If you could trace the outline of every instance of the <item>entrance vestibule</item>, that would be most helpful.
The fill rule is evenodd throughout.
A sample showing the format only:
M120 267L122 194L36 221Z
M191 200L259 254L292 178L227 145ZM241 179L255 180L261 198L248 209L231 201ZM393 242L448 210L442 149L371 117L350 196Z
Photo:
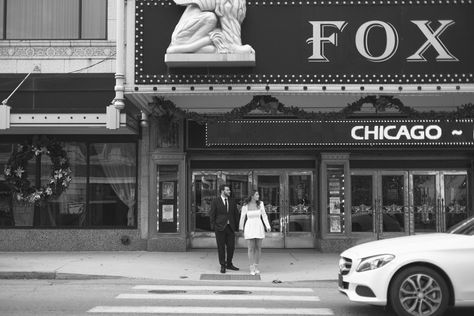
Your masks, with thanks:
M443 232L467 217L468 193L467 171L460 170L436 170L432 171L414 170L353 170L351 172L351 225L352 233L375 234L376 239L393 235L407 235L419 233Z
M252 189L257 189L260 193L260 197L264 205L271 227L271 231L266 233L266 237L263 246L267 248L314 248L315 224L316 217L315 213L316 205L314 195L314 181L313 170L287 170L274 169L270 170L254 170L248 171L236 170L192 171L191 229L191 247L196 248L211 248L215 246L214 233L210 230L209 215L211 201L218 195L218 188L221 183L230 184L232 197L237 201L239 209L243 204L244 200L248 197ZM237 233L237 247L247 247L242 233Z

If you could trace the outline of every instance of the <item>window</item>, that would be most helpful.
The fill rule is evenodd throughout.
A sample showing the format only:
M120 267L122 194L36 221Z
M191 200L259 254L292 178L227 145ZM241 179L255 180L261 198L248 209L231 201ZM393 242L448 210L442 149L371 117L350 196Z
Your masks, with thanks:
M5 0L0 0L0 39L3 39L5 37L4 32L4 14Z
M2 39L14 40L16 39L43 40L62 39L66 40L83 39L106 39L107 5L107 0L0 0L0 22L2 22L0 27Z
M137 175L136 162L137 149L135 143L91 143L90 148L89 178L90 194L89 202L90 208L91 226L135 226L136 192Z
M47 228L51 227L68 228L80 227L101 228L136 227L137 193L137 142L110 143L80 142L67 141L61 143L63 148L67 151L72 179L68 188L59 196L45 202L34 204L22 203L15 201L10 190L4 181L3 170L13 150L18 143L0 143L0 164L1 168L0 177L0 227L24 227ZM42 155L35 159L31 159L28 163L27 168L29 181L37 186L45 184L50 179L51 167L51 161L48 155Z

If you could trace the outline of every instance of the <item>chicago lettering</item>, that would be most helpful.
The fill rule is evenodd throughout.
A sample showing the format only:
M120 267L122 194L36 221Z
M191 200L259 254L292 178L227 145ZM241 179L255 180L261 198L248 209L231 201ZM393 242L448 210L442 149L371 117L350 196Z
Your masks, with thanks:
M396 53L399 43L399 37L396 28L391 24L387 22L377 20L373 20L364 23L357 29L355 37L355 43L357 51L370 62L383 62L388 60ZM431 21L425 20L411 20L410 22L414 24L418 28L427 40L411 55L405 59L409 62L426 62L427 60L423 55L429 47L433 47L438 54L435 61L459 61L446 47L439 37L452 25L456 23L452 20L438 20L439 26L435 31L431 26ZM312 62L329 62L329 60L325 55L325 46L331 44L338 47L338 32L343 32L348 23L345 21L309 21L313 29L313 36L305 41L309 44L313 45L312 55L307 59ZM386 40L385 49L380 55L376 56L370 52L368 38L369 33L376 28L380 28L385 32Z
M425 126L421 125L413 125L411 128L405 125L398 126L392 125L382 126L384 125L368 126L362 126L354 126L351 130L351 137L356 140L427 140L436 140L440 139L442 135L442 131L441 127L434 125Z

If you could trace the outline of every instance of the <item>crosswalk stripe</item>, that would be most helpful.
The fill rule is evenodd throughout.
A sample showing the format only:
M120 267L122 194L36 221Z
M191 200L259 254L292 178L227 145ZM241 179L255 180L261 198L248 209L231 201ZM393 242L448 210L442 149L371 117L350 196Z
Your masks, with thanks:
M250 314L261 315L277 315L281 314L290 315L334 315L331 309L325 308L261 308L229 307L204 307L182 306L97 306L88 311L88 313L144 313L189 314L233 314L246 315Z
M256 287L234 286L199 286L163 285L137 285L133 287L133 289L142 290L186 290L184 291L193 290L197 291L202 290L209 290L213 291L220 290L243 290L257 292L255 291L278 292L313 292L313 289L309 288L301 288L279 287Z
M229 300L233 301L240 300L265 301L308 301L315 302L320 301L319 297L315 296L302 296L290 295L286 296L272 295L233 295L211 294L204 294L200 295L196 294L150 294L146 293L144 294L120 294L115 298L120 299L147 299L164 300L162 299L171 300Z

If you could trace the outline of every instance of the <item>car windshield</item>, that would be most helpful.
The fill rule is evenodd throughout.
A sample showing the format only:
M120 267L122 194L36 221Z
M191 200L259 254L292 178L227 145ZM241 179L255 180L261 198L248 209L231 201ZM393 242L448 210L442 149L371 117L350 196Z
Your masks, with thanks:
M446 232L452 234L470 235L474 235L474 217L470 217L470 218L460 222L452 227Z

